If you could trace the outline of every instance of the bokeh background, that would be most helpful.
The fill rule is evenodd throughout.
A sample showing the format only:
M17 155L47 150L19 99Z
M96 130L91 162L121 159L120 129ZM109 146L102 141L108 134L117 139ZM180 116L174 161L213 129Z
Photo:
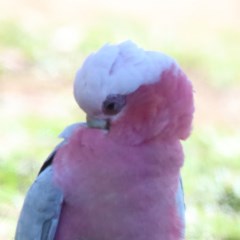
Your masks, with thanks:
M13 239L17 218L22 205L24 195L36 176L41 164L56 144L60 141L57 137L64 127L72 123L84 120L84 115L79 109L74 101L72 93L72 85L75 72L87 55L107 42L114 43L130 39L147 49L163 51L176 59L194 84L196 109L193 132L191 138L183 143L186 153L186 158L183 174L187 212L187 239L192 240L240 240L240 234L240 69L240 0L183 0L179 1L145 0L123 0L119 1L101 0L41 0L37 1L23 0L1 0L0 5L0 240Z

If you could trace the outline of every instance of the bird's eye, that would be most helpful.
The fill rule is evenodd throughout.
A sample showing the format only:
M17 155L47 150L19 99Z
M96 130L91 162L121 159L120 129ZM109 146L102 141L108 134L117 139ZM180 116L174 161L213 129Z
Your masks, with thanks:
M105 106L105 110L109 112L115 112L117 109L116 110L117 106L116 108L116 103L107 103Z
M102 109L104 114L109 115L114 115L120 112L125 105L126 103L126 97L123 95L118 94L114 95L111 95L107 96L106 100L103 102Z

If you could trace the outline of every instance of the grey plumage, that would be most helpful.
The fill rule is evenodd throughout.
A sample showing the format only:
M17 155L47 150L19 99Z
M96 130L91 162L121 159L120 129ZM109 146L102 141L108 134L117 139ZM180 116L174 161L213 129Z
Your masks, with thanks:
M52 162L55 155L57 151L61 146L65 144L67 140L75 129L81 125L84 125L81 123L77 123L69 126L61 133L59 137L65 139L57 145L54 150L49 156L43 164L35 181L30 188L25 198L18 222L15 236L15 240L52 240L54 239L61 212L62 205L63 201L63 194L61 190L54 185L53 180L53 171Z
M29 190L25 199L18 223L15 238L15 240L53 240L56 232L61 210L61 208L63 201L63 195L62 191L53 184L53 170L51 165L43 171L39 175Z

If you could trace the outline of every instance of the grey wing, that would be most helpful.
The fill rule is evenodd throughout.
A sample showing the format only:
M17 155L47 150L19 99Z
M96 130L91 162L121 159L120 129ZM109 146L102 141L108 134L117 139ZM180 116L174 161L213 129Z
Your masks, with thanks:
M183 230L182 235L184 238L185 232L184 230L185 226L185 211L184 194L182 182L182 180L180 177L179 182L178 188L177 192L176 197L177 210L178 208L178 213L183 224Z
M52 240L54 239L60 217L63 200L63 194L61 190L54 185L53 180L53 175L52 162L56 153L59 148L67 142L74 130L82 126L87 125L84 123L76 123L67 127L59 136L64 139L55 149L50 155L45 162L41 168L38 177L29 190L25 199L21 213L19 218L17 227L16 231L15 240Z
M63 194L61 190L54 185L53 180L53 169L51 165L43 170L38 176L36 180L33 184L29 190L25 199L18 223L15 238L15 240L53 240L57 229L58 223L60 217L61 209L63 201Z

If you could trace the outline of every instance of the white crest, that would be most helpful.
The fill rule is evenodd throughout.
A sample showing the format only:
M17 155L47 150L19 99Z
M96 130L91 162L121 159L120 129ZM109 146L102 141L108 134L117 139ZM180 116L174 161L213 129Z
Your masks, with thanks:
M77 73L74 86L74 93L76 101L87 114L96 116L100 116L102 103L109 94L127 94L133 92L142 85L153 83L160 80L161 73L172 66L175 62L173 59L159 52L147 51L140 48L130 41L126 41L118 45L105 45L97 52L89 56L85 61L83 65Z

